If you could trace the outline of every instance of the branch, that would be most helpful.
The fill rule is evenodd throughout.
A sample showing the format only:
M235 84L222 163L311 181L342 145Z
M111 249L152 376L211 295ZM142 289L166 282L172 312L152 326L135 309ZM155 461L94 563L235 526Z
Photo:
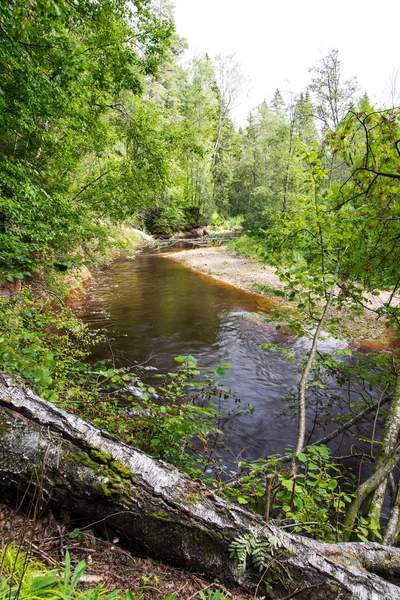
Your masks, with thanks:
M337 261L333 283L321 317L313 338L312 346L299 384L298 403L298 426L297 441L292 456L292 473L294 478L296 474L296 455L301 451L304 446L306 421L306 401L305 396L307 383L312 367L317 350L320 335L332 302L334 296L336 281L340 267L341 261L347 249L347 247Z
M87 184L71 199L71 203L72 202L78 197L88 188L110 172L110 170L108 170L99 175L98 177Z

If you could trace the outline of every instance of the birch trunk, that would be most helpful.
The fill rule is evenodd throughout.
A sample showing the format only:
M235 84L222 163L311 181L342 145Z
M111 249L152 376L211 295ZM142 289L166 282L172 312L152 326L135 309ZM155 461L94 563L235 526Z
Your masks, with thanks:
M225 582L238 584L247 589L256 588L260 575L252 571L240 572L229 556L229 547L232 540L249 532L268 542L277 542L282 547L277 552L280 576L274 571L267 572L276 599L301 593L310 600L358 599L363 600L400 600L400 588L385 579L400 574L400 550L372 544L351 544L329 545L291 534L265 523L259 518L220 499L202 485L192 481L173 467L149 457L60 408L43 400L8 376L0 377L0 489L16 490L42 498L42 503L61 507L73 516L85 519L89 522L102 521L116 532L125 546L146 551L168 562Z
M378 471L391 454L396 446L400 430L400 364L396 364L397 377L396 378L396 384L387 414L383 431L381 437L381 443L375 461L374 468L374 472ZM379 523L387 486L386 478L376 489L372 495L369 511L369 517Z

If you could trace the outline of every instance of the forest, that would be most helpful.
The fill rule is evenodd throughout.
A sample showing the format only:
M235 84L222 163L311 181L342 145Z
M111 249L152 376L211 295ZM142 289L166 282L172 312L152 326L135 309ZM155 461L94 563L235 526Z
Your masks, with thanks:
M397 341L400 337L400 107L374 105L355 79L343 79L339 51L334 49L310 66L308 86L300 93L280 89L250 112L244 125L238 127L231 114L249 84L233 53L182 60L188 43L175 32L173 6L166 0L2 0L0 4L0 488L5 498L28 498L36 518L51 501L72 513L104 519L115 512L132 511L134 528L127 536L127 548L142 544L150 554L198 573L204 571L252 593L246 598L399 598L400 532L400 364ZM218 402L226 392L218 382L230 365L214 365L213 378L203 375L201 362L194 356L175 356L176 368L155 388L137 379L135 370L103 359L93 363L91 351L98 341L70 306L71 287L84 286L82 271L95 270L122 253L135 253L137 230L164 237L202 227L242 233L229 244L229 250L275 268L284 288L280 291L260 284L257 291L277 301L268 319L277 330L290 330L310 341L298 368L298 384L287 404L296 421L297 435L285 454L238 461L234 478L222 473L214 454L221 416ZM52 570L36 589L28 568L23 586L7 566L16 547L0 540L0 597L74 597L79 571L69 588L69 570L63 588ZM372 314L384 333L385 351L357 353L348 348L327 352L319 346L326 333L344 337L344 324L367 314ZM319 406L319 420L332 426L318 442L308 445L309 414ZM355 441L342 457L333 455L328 443L351 431ZM120 393L135 378L141 400L130 397L134 418L129 419ZM229 593L212 588L195 596L204 600L225 600ZM288 363L295 359L288 350L267 342L264 349L280 353ZM181 597L177 593L143 597L127 591L126 600ZM60 437L57 443L37 436L38 425ZM350 390L348 404L329 391L338 386ZM160 504L157 480L166 481L168 502ZM329 405L318 405L320 389L330 394ZM132 527L121 518L113 526L119 533ZM360 422L368 423L368 435L353 433ZM182 472L175 476L164 463L170 463ZM341 556L332 568L329 551ZM186 494L170 491L179 481ZM89 494L97 508L86 508ZM180 535L190 547L185 554ZM326 557L319 566L314 556ZM342 560L344 573L336 575Z

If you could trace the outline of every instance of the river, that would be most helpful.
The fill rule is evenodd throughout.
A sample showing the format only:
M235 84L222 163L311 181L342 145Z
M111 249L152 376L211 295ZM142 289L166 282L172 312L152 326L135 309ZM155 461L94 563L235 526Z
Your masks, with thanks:
M201 367L210 369L228 362L231 367L221 382L236 393L243 404L250 404L255 412L232 417L224 426L224 442L228 449L222 452L225 468L233 470L235 459L240 456L251 459L282 452L296 441L296 422L287 402L281 401L295 389L299 379L299 360L303 357L311 341L276 329L273 324L264 322L271 308L271 302L261 296L243 291L192 270L166 256L147 249L135 258L118 260L87 283L87 292L79 307L79 314L91 331L101 333L104 339L94 348L93 359L113 358L117 366L128 366L145 362L144 381L157 384L153 374L167 372L178 367L173 357L180 355L194 355ZM286 362L279 351L262 350L261 343L272 343L294 352L296 360L290 363ZM342 343L328 336L318 347L323 351L346 346ZM325 430L321 427L315 427L312 439L318 439ZM236 403L233 397L225 401L225 408L232 408ZM327 391L320 391L320 399L328 398ZM309 415L309 431L312 426L313 410Z

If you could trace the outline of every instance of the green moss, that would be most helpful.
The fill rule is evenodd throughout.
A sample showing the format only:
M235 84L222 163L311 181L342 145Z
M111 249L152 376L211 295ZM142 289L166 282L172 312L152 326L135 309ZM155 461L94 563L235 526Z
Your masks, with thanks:
M71 452L65 456L66 460L71 460L79 464L81 464L90 468L91 468L97 475L100 469L100 465L98 463L91 459L88 453L84 452L75 453Z
M191 494L188 494L183 497L182 498L182 502L186 504L190 504L194 505L205 500L204 496L202 493L198 493L194 494L195 493Z
M143 501L142 497L131 488L135 478L133 473L118 460L115 460L110 453L102 452L95 448L90 447L88 451L76 452L69 453L66 458L91 469L95 474L105 479L97 484L97 490L100 495L109 498L118 496L119 497L129 499L134 496L137 500Z
M167 522L167 521L171 520L168 518L168 514L164 511L162 510L158 510L151 513L151 516L155 519Z
M96 490L99 495L108 498L112 497L112 492L110 488L108 487L108 483L104 482L98 482L96 485Z
M4 436L7 433L8 429L8 424L6 419L4 415L0 413L0 437Z
M94 458L96 462L96 463L100 463L106 465L110 464L114 459L110 453L104 452L98 449L99 448L90 447L90 456Z
M26 467L26 475L32 480L39 480L42 476L42 469L41 465L31 464Z

